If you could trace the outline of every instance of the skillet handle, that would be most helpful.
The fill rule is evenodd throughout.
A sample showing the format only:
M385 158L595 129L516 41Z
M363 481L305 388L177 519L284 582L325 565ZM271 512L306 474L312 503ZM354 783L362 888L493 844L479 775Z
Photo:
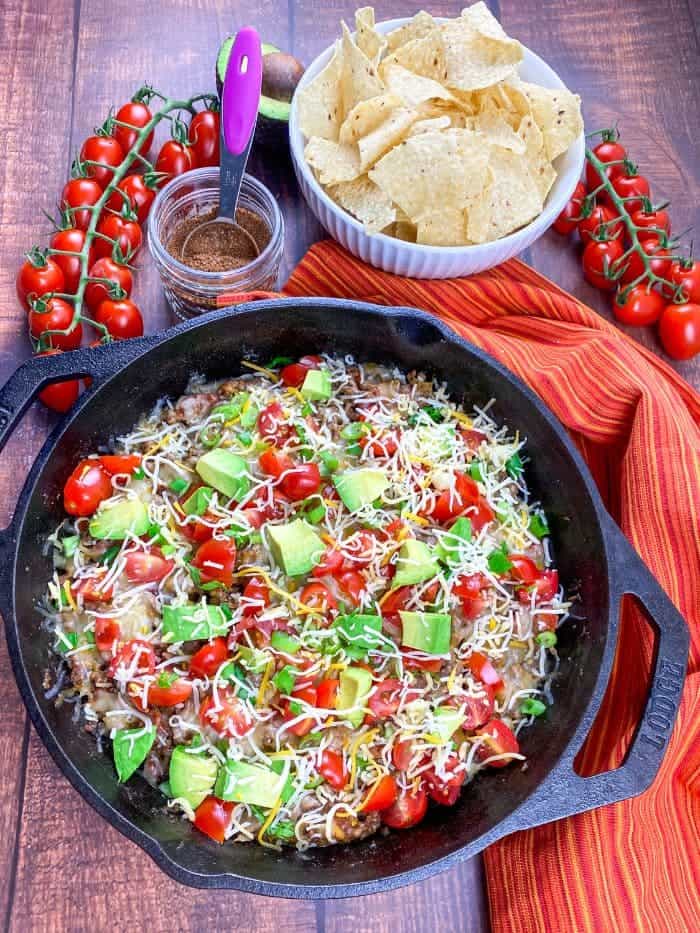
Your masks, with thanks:
M586 734L585 730L578 745L566 754L526 803L517 828L530 827L639 795L650 786L658 772L668 744L680 702L688 658L689 634L685 621L629 542L611 518L607 517L606 542L610 555L612 586L612 604L616 620L613 635L617 635L622 596L635 595L648 612L656 633L651 684L641 719L625 759L618 769L588 777L581 777L573 771L573 762ZM598 685L602 695L605 685Z

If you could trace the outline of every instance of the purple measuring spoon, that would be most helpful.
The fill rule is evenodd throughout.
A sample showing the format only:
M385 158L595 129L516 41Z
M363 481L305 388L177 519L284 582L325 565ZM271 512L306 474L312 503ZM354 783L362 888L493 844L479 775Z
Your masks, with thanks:
M220 165L220 185L218 215L215 219L194 229L185 240L182 247L183 255L192 237L213 224L225 223L234 225L248 237L258 254L258 247L251 235L235 222L237 204L256 125L262 80L262 55L259 35L253 27L244 27L237 33L229 58L221 96Z

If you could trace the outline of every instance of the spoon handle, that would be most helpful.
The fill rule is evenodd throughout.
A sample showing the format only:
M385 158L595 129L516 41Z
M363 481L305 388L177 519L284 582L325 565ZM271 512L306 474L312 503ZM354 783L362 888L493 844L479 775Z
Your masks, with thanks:
M260 40L257 31L251 27L245 27L237 33L229 58L221 98L221 150L220 198L219 215L234 219L240 189L256 125L262 78L262 57Z

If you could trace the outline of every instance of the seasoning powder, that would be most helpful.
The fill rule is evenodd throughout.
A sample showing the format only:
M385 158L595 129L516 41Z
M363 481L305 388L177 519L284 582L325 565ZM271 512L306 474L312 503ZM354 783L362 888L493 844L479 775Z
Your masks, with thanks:
M266 223L259 215L244 207L238 207L235 222L249 234L230 224L213 224L191 238L187 245L187 249L183 250L186 238L198 228L216 218L218 209L215 207L209 211L186 218L176 226L166 245L167 251L178 260L189 267L207 272L225 272L238 269L250 263L265 249L271 238L271 233Z

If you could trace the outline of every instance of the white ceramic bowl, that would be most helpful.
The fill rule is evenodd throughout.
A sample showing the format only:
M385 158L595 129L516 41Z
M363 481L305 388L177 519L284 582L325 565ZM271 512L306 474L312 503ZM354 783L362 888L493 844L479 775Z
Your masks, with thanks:
M404 276L422 278L446 278L473 274L495 266L525 250L551 225L571 196L580 177L584 162L585 146L583 134L561 155L554 161L557 177L548 195L542 212L528 225L498 240L480 245L449 247L419 245L382 234L367 235L362 224L341 208L325 193L303 156L305 140L299 128L295 95L291 106L289 130L291 155L299 186L312 211L330 235L360 259L385 271ZM536 54L523 46L524 55L519 72L523 80L551 88L566 87L558 75ZM332 54L332 45L315 59L306 71L297 88L297 94L325 67ZM410 21L408 17L376 24L379 32L388 32Z

